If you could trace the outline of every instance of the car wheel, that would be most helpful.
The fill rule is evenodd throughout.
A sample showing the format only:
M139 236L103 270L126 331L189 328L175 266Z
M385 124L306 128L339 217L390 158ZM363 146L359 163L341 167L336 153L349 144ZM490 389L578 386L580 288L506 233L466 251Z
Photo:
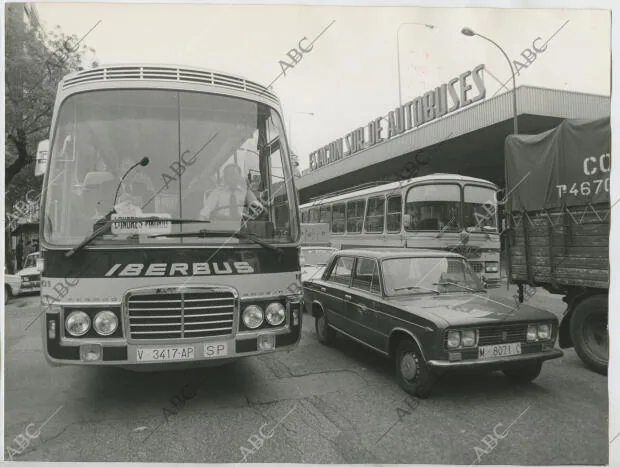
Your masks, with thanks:
M396 373L399 384L403 390L412 395L422 398L428 397L437 378L435 374L430 369L425 362L419 349L415 342L408 340L404 340L399 343L396 349L395 356Z
M587 298L577 304L571 317L570 326L571 336L575 350L579 357L592 369L601 374L607 374L608 368L609 343L608 336L608 303L606 295L596 295Z
M329 326L324 311L319 311L315 318L315 329L318 341L322 344L327 345L331 344L335 337L335 331Z
M5 305L7 304L12 297L12 294L10 286L6 285L5 286L5 297L4 301Z
M505 376L514 383L527 383L532 381L538 377L542 368L542 361L535 361L533 362L528 362L509 366L502 370Z

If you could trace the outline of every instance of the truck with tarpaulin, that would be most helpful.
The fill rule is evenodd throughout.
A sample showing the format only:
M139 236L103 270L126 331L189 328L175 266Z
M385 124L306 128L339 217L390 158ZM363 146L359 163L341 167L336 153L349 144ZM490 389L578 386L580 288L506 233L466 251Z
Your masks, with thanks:
M609 346L608 332L609 248L610 210L611 129L609 117L595 120L565 120L558 127L537 135L511 135L505 140L506 209L509 280L519 286L519 302L524 301L524 287L542 287L552 293L562 294L567 307L559 328L559 345L563 348L574 347L577 354L592 369L603 374L607 373Z

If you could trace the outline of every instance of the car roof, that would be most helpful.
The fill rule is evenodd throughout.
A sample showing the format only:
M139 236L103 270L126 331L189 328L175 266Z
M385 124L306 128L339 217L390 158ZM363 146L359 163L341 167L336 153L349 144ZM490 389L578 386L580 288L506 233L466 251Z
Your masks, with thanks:
M443 250L423 249L401 248L375 248L371 249L348 249L338 251L337 256L364 256L378 259L410 257L443 257L464 258L460 254Z

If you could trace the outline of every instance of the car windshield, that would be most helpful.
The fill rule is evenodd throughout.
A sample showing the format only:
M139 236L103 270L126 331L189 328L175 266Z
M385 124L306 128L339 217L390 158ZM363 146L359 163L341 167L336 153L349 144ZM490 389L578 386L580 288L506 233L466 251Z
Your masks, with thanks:
M37 254L33 254L27 256L24 263L23 268L35 267L36 265L36 261L39 255Z
M54 131L44 209L44 240L53 245L75 246L108 221L111 227L92 241L98 245L139 244L159 245L176 244L216 244L246 242L242 239L211 236L153 236L158 234L192 232L204 229L222 232L246 232L271 243L287 243L297 238L296 196L294 191L289 155L279 115L267 105L234 97L184 91L129 89L92 91L72 95L61 104Z
M302 248L300 260L302 266L325 266L333 254L338 249L332 248Z
M386 295L394 296L423 293L443 293L468 291L473 292L480 292L485 290L483 284L471 270L468 264L464 259L457 257L406 257L404 258L393 258L384 260L382 265Z

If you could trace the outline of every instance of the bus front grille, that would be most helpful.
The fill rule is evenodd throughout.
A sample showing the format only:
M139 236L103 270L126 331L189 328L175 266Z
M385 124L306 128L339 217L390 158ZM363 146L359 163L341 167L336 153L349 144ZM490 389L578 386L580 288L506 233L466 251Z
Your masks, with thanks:
M235 306L235 297L232 292L223 291L187 292L182 291L177 293L163 294L143 294L131 295L127 301L127 308L129 320L129 332L132 339L152 340L157 339L186 339L229 335L233 333Z
M483 271L483 263L479 262L471 262L470 260L469 264L473 271L477 273L482 273Z

